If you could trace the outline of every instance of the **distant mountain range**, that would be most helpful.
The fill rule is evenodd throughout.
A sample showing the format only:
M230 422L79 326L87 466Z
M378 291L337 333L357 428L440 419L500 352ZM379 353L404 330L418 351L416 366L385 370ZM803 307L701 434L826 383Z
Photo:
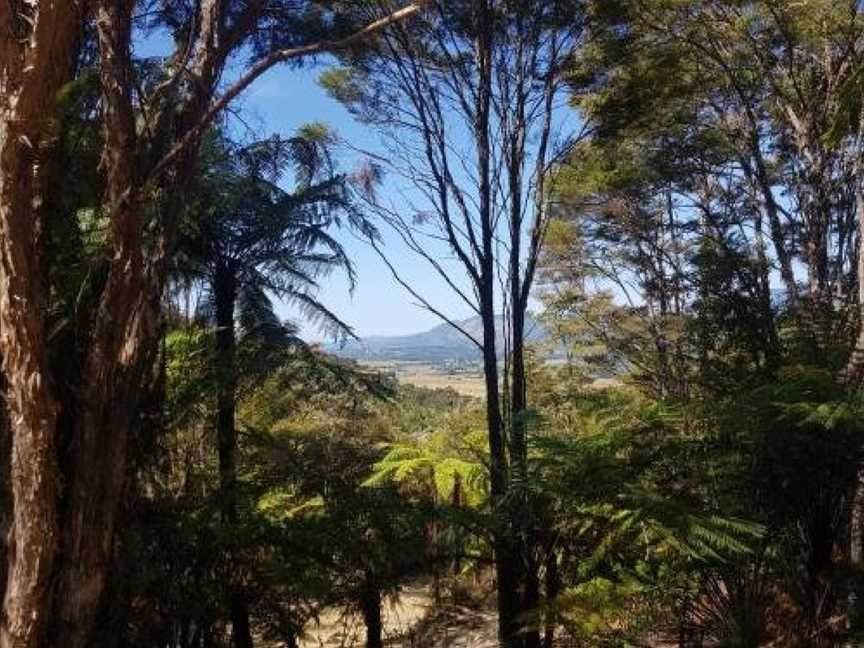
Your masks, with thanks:
M446 322L427 331L403 336L374 336L348 342L343 346L334 345L328 346L328 351L341 356L361 360L395 360L425 362L466 361L480 360L481 356L478 347L461 332ZM538 342L546 339L546 331L540 322L529 315L526 319L526 337L529 342ZM481 342L483 334L482 320L477 317L456 322L456 324L475 339ZM496 346L500 356L503 351L502 332L503 318L499 316L497 326L499 340Z

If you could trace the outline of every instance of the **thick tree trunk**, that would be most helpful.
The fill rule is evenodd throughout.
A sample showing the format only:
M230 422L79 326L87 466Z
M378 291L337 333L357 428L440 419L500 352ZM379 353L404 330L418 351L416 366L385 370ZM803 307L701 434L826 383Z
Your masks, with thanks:
M164 209L157 223L161 226L157 243L148 245L143 236L148 197L144 184L148 168L155 160L142 160L132 96L135 83L131 60L131 45L133 0L92 0L100 51L99 72L103 96L104 152L110 220L110 268L92 326L78 397L71 407L75 412L73 434L64 471L67 490L64 505L62 547L55 601L54 639L66 648L81 648L88 643L101 606L112 553L116 513L124 493L128 464L128 443L137 421L141 384L152 368L159 340L162 292L173 243L179 205L178 195L191 169L197 150L193 141L176 157L173 167L159 179ZM204 23L200 30L203 41L194 48L199 83L183 114L183 127L188 130L211 101L216 66L225 61L216 54L210 33L219 17L208 10L222 3L203 3Z
M110 263L108 276L94 317L77 399L70 407L75 413L72 438L65 467L67 490L64 505L62 547L55 604L54 640L67 648L81 648L88 643L101 606L112 553L116 513L124 493L127 472L129 438L135 428L142 382L152 368L159 340L162 292L172 245L179 193L195 159L196 147L191 144L177 157L173 169L160 180L165 210L158 222L162 228L157 244L148 246L143 237L146 194L142 185L148 160L142 160L132 96L134 83L131 60L132 0L93 0L93 9L100 49L99 71L102 90L108 203L110 207ZM217 75L210 69L201 75L197 93L184 115L185 126L204 110L212 95L212 79ZM204 56L212 44L208 41L197 55Z
M87 645L100 609L112 555L116 514L125 486L129 437L135 423L141 385L155 354L159 328L161 285L148 276L142 248L141 198L135 191L139 179L135 153L138 144L131 98L131 69L128 56L131 40L130 7L123 3L102 2L95 13L101 56L100 74L103 92L108 201L111 215L109 272L94 319L82 376L72 439L65 468L67 488L63 525L62 563L59 567L54 638L68 648L80 648Z
M6 392L11 438L8 472L12 486L12 513L7 542L3 614L0 623L0 647L5 648L28 648L37 646L48 621L49 590L58 534L57 507L59 480L56 462L56 426L58 406L49 371L44 333L44 290L37 246L38 229L41 215L39 150L56 93L71 76L73 53L80 25L79 3L71 2L5 2L0 5L0 197L0 346L3 350L3 370L7 379Z
M0 370L0 459L0 511L0 592L5 592L7 571L3 568L7 563L7 539L12 523L12 513L13 509L12 488L9 472L10 468L7 458L11 457L11 435L10 424L4 395L6 387L5 379L2 370ZM2 367L2 353L0 353L0 367Z
M68 491L63 522L62 557L56 603L56 622L55 639L66 647L79 648L87 644L99 613L112 556L116 515L125 491L129 439L136 421L141 385L152 362L157 339L158 297L153 297L139 271L117 254L102 300L90 351L83 375L82 390L66 472Z
M16 185L15 180L28 172L15 168L18 159L25 154L17 140L18 134L0 124L1 167L0 174L0 346L4 353L4 372L8 381L6 392L11 425L10 479L12 486L12 518L7 547L7 569L0 637L1 648L30 648L38 645L48 616L46 608L57 537L57 498L59 486L55 444L57 407L47 363L41 305L41 297L31 221L34 216L26 206L32 199L32 187Z

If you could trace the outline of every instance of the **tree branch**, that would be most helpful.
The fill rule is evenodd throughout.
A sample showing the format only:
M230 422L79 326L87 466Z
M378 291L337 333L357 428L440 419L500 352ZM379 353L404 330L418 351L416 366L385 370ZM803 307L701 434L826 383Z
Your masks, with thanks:
M276 65L300 57L349 48L393 24L406 19L420 12L424 4L424 0L418 1L370 24L356 32L344 38L332 41L321 41L312 44L291 48L277 50L259 60L217 100L209 107L196 125L191 128L153 168L146 180L150 181L158 177L179 158L186 149L196 141L202 131L210 125L221 111L263 74Z

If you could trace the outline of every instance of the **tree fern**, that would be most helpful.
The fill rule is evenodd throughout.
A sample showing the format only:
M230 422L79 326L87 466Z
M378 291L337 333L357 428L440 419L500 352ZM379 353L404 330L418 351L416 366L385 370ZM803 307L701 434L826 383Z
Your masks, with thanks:
M486 470L482 463L444 455L422 446L394 445L389 447L387 454L374 467L373 474L364 482L364 486L373 487L388 483L407 485L416 485L418 481L425 484L427 492L434 492L437 501L449 502L452 498L457 483L461 484L464 503L470 506L478 506L487 498Z

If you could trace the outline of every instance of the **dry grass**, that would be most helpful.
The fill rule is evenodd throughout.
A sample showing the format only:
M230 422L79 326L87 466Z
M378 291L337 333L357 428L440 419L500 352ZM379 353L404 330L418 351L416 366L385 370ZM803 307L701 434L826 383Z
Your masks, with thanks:
M445 375L430 373L416 372L399 378L401 382L430 389L451 388L463 395L480 398L485 395L485 384L481 375Z
M386 362L368 362L364 364L370 368L387 373L393 373L400 383L431 389L438 389L451 388L463 395L480 398L485 395L485 386L482 374L479 370L454 372L438 366L426 363L414 362L390 361Z

